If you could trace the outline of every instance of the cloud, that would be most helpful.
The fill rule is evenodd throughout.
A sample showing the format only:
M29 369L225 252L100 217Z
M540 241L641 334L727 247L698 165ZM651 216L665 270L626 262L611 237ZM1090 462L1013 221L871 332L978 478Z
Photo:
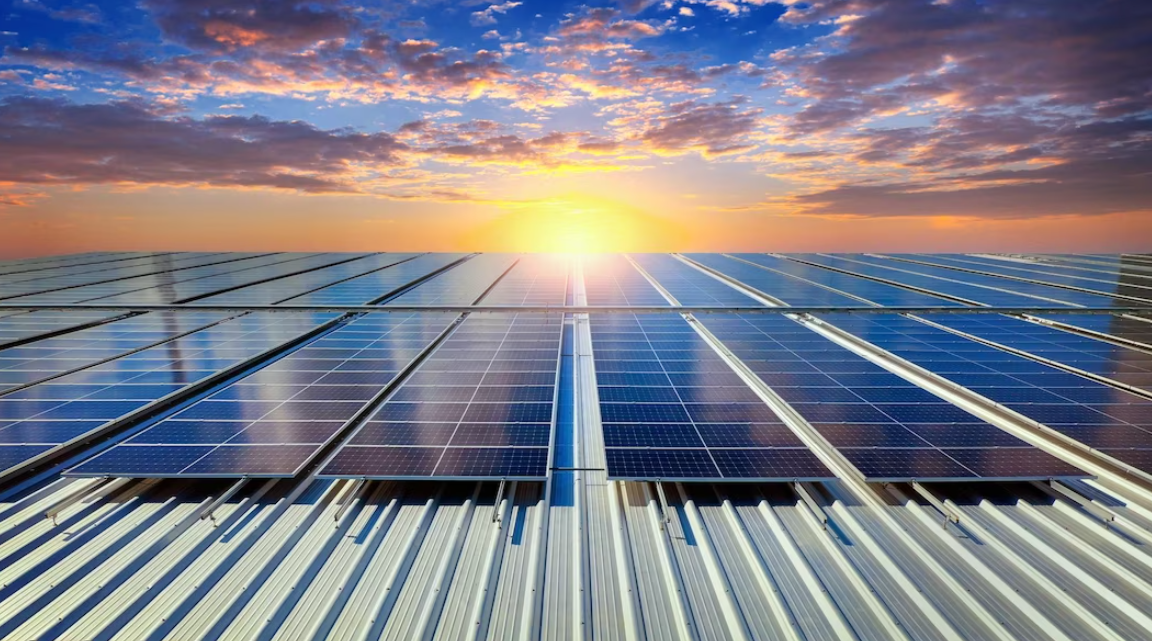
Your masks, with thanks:
M86 185L103 184L184 185L223 187L263 187L315 193L359 191L354 179L361 173L400 165L407 146L387 133L365 134L341 130L322 130L300 121L276 121L261 117L211 116L202 119L165 117L150 105L137 102L86 104L26 97L11 97L0 103L0 182L27 185Z
M494 25L497 23L496 14L504 14L514 8L522 5L522 2L509 1L499 4L492 4L485 9L480 11L473 12L470 17L470 23L474 26L483 26Z
M762 110L758 108L743 107L747 100L739 97L728 101L715 103L704 103L688 101L672 105L667 112L649 123L648 127L640 133L639 138L653 151L664 154L674 154L696 151L708 157L739 153L753 149L756 145L753 134L759 127L759 120Z
M339 0L145 0L144 5L154 16L157 24L166 36L195 50L210 50L250 48L280 51L298 51L321 41L348 36L357 24L353 9Z
M915 104L932 100L951 108L986 108L1028 105L1051 108L1087 108L1106 118L1136 113L1152 108L1152 41L1146 36L1152 28L1152 5L1138 0L1112 0L1089 3L1072 0L1024 0L988 3L975 0L954 0L947 2L903 2L892 0L817 0L805 3L791 2L783 21L798 24L821 22L834 25L836 31L828 38L777 59L795 66L795 81L813 98L797 120L796 133L805 134L847 126L866 118L885 115Z
M90 4L69 3L59 7L53 7L38 0L18 0L13 5L14 9L35 11L43 13L56 20L88 24L99 24L104 20L98 5Z

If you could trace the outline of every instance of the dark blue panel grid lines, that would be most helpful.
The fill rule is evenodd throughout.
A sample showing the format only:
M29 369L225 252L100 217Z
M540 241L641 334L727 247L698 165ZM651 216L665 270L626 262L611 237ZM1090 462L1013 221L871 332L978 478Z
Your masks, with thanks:
M834 343L801 324L781 315L711 315L701 320L706 328L836 449L871 482L994 480L1039 480L1061 477L1083 477L1087 474Z
M128 476L205 476L209 477L292 476L364 409L397 375L456 319L455 313L373 313L354 320L149 426L129 439L71 470L70 474Z
M104 428L107 424L260 354L296 339L338 315L334 314L260 314L246 315L147 349L5 395L0 400L0 455L12 468L31 457L80 440L87 435Z
M1152 400L1042 363L979 343L909 318L883 315L876 318L839 314L821 316L833 325L1002 405L1064 436L1145 473L1152 473Z
M562 313L500 313L471 314L355 432L323 466L319 476L346 478L531 479L546 478L554 423L555 399L563 324Z
M680 480L785 481L826 479L834 476L819 459L679 314L592 314L591 323L594 359L609 478L628 480Z

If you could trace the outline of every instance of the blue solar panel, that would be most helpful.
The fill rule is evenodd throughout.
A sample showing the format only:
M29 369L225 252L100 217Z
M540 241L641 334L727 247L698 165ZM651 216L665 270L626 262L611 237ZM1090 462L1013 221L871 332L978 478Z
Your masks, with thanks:
M1107 295L1115 294L1152 299L1152 280L1141 278L1124 277L1116 273L1077 271L1058 267L1053 267L1035 263L1027 263L961 255L914 254L912 255L893 255L895 257L927 262L936 265L1003 275L1009 277L1033 279L1042 282L1089 289Z
M936 267L899 261L891 259L860 255L851 255L854 261L899 269L898 275L889 277L904 282L904 274L933 276L942 279L954 279L970 284L1005 290L1035 297L1034 301L1041 298L1053 302L1093 308L1144 306L1152 306L1152 302L1144 303L1115 299L1106 294L1093 294L1070 290L1054 286L1008 279L996 276L961 272L944 267ZM1032 302L1033 307L1039 303Z
M593 314L591 328L609 478L678 480L719 479L746 481L773 481L828 478L832 476L825 466L713 350L680 315Z
M520 259L483 297L479 302L483 305L556 306L564 305L572 266L571 258L564 255L527 255Z
M593 306L669 306L670 304L650 282L625 257L615 254L602 254L582 257L582 273L587 304Z
M274 304L286 302L296 297L382 269L386 268L413 257L413 254L376 254L370 255L344 254L335 256L341 261L331 265L291 276L282 277L201 298L188 305L229 305Z
M997 479L1042 479L1057 476L1085 476L1083 472L1031 446L924 390L818 335L800 323L780 315L710 314L700 322L794 409L870 481ZM965 465L963 460L984 461L995 457L969 451L1002 448L1025 453L1012 460L1030 463L1011 469L984 464L980 469ZM810 373L794 373L785 363L800 363L819 373L817 379ZM859 365L856 372L840 373L844 362ZM959 438L960 434L986 437L999 431L994 440ZM857 393L871 387L884 393ZM812 391L829 389L828 396Z
M1021 350L1037 356L1140 388L1152 391L1152 354L1039 324L1001 315L960 316L944 315L926 315L925 318L941 325L1009 347Z
M984 284L971 283L961 275L955 280L933 275L918 274L902 268L900 263L894 261L866 262L867 257L859 254L828 255L824 254L788 254L789 258L805 261L815 265L839 269L856 274L878 278L949 295L992 306L1021 307L1032 307L1044 305L1059 305L1063 303L1006 291Z
M455 320L456 314L432 313L379 313L359 317L265 367L221 389L158 422L123 443L75 468L71 473L145 477L147 471L119 465L116 450L128 448L185 447L189 457L186 467L171 473L190 476L290 476L361 411L405 367ZM367 361L379 377L363 383L333 382L329 377L361 366ZM272 445L279 445L286 453L276 453ZM210 452L202 452L201 445L211 445Z
M699 254L694 253L685 255L696 262L735 279L752 288L788 304L796 306L817 306L870 307L871 305L837 292L779 273L771 271L719 254Z
M683 306L759 307L763 305L718 279L667 254L636 254L631 257Z
M249 314L154 347L5 395L0 401L0 450L6 451L5 460L27 463L17 453L32 445L42 452L78 441L108 424L188 386L295 338L336 316L331 314Z
M764 267L860 297L881 306L961 306L960 303L896 286L821 268L765 254L742 254L732 256Z
M522 314L471 314L321 468L319 476L386 478L506 478L541 479L548 474L548 454L554 423L554 398L563 322L562 314ZM504 301L553 300L566 286L566 267L557 265L532 278L514 279L498 296Z
M1147 399L1035 361L984 345L902 316L867 317L839 314L824 316L829 322L905 359L988 398L1065 436L1139 469L1152 471L1148 465L1152 431L1152 402Z
M367 304L419 279L464 257L464 254L429 254L404 261L386 268L308 293L303 294L281 301L291 305L352 305Z
M69 333L65 335L41 340L21 346L0 350L0 391L26 385L133 351L203 327L228 317L228 314L199 312L184 313L166 312L155 312Z
M471 305L493 285L517 260L517 256L513 254L486 254L476 256L453 268L386 302L384 306L453 305Z

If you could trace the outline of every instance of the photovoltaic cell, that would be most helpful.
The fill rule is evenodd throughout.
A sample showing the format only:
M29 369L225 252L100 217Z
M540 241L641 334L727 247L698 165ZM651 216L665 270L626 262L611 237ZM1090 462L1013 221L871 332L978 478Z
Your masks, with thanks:
M188 305L274 304L281 303L298 296L360 276L372 271L388 267L412 257L414 254L373 254L299 274L280 278L266 282L249 285L242 288L206 297L190 303ZM340 257L346 259L356 257L355 253Z
M483 305L560 306L564 305L572 266L570 257L563 255L527 255L520 259L513 268L479 301Z
M460 265L436 276L397 297L386 302L384 306L451 305L471 305L519 259L516 254L484 254L471 258Z
M12 343L29 339L38 336L113 318L123 314L119 312L78 310L71 311L37 310L28 312L0 313L0 348Z
M900 270L899 275L904 273L933 276L944 279L953 279L967 283L995 288L1083 307L1094 308L1145 306L1152 307L1152 303L1142 303L1134 301L1115 299L1106 294L1094 294L1066 289L1049 285L1013 280L991 275L984 275L967 272L960 272L944 267L935 267L898 261L892 259L862 255L852 255L853 260L875 265L890 266ZM902 276L893 277L894 280L902 280Z
M837 314L824 316L825 320L905 359L988 398L1069 438L1138 469L1152 472L1152 400L1019 356L988 346L902 316L869 317Z
M1089 289L1105 295L1116 295L1133 296L1147 299L1152 297L1152 280L1123 277L1117 274L1084 272L1076 273L1071 270L1062 270L1035 264L1031 265L1019 262L1011 262L987 258L978 258L960 255L910 254L912 255L893 255L893 257L926 262L935 265L1002 275L1006 277L1031 279L1046 283ZM1130 282L1139 280L1143 282Z
M409 284L464 257L464 254L453 254L429 254L404 261L382 270L374 272L311 292L287 299L281 302L293 305L352 305L367 304Z
M182 460L185 466L164 475L228 477L255 476L291 476L350 421L457 317L453 313L374 313L357 318L280 359L153 424L135 436L71 470L76 475L148 476L150 471L119 462L140 460L142 454L122 454L118 450L163 448L169 467Z
M667 254L633 254L632 258L683 306L758 307L763 305L716 278Z
M564 315L493 313L469 315L452 333L326 463L318 475L325 477L380 478L540 479L547 476L548 455L554 423L554 398ZM528 294L536 288L509 288Z
M670 304L652 284L638 271L632 263L619 254L597 254L583 257L581 267L587 304L591 306L669 306Z
M154 312L6 349L0 349L0 394L9 389L26 385L132 351L200 328L228 317L228 314L199 312L186 313L166 312Z
M1015 293L984 284L977 284L961 279L952 279L931 275L918 274L899 268L900 263L889 261L879 264L863 261L868 257L858 254L788 254L787 257L816 265L845 270L855 274L885 279L907 285L962 298L987 305L1013 307L1057 306L1065 303Z
M961 304L950 300L871 280L764 254L755 254L741 253L732 256L785 274L854 295L881 306L961 306Z
M710 314L700 319L704 326L838 450L869 482L1031 479L1086 476L1084 472L1020 440L828 340L803 325L781 315Z
M1152 391L1152 354L1036 323L1001 315L949 315L937 314L921 316L938 324L990 341L1139 388Z
M28 457L21 458L20 452L39 454L79 440L112 422L199 381L296 338L336 316L332 314L249 314L142 351L7 394L0 398L0 458L25 464Z
M743 381L679 314L593 314L590 321L609 478L622 479L777 481L810 480L833 477L825 466Z
M870 307L871 305L850 297L780 273L774 272L719 254L700 254L692 253L685 255L694 261L737 280L745 285L791 305L800 306Z

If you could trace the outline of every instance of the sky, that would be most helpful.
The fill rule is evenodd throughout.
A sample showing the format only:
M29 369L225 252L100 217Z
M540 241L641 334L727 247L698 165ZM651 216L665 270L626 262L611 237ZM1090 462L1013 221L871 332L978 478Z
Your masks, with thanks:
M411 251L1152 251L1152 3L1145 0L654 0L548 1L141 0L13 0L0 6L0 258L96 250Z

